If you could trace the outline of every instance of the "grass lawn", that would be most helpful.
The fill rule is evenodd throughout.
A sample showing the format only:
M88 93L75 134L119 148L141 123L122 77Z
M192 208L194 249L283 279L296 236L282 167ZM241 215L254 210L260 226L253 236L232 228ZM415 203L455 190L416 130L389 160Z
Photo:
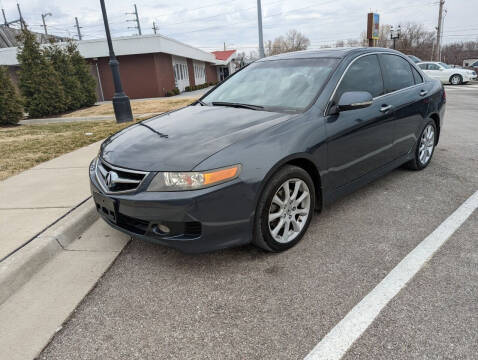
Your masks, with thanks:
M113 121L85 121L83 122L55 123L40 125L24 125L9 127L0 127L0 181L8 177L66 153L103 139L119 130L133 123L117 124ZM145 111L146 105L140 108L143 113L151 112L158 113L176 109L190 104L194 99L188 98L154 100L155 108L146 107L151 110ZM80 110L75 113L85 112L81 115L71 115L75 116L89 116L84 114L93 108ZM133 108L141 101L132 102ZM98 107L111 106L111 104L105 104ZM144 101L148 103L151 107L151 101Z
M181 98L164 98L141 100L135 100L131 101L132 112L136 115L153 113L154 114L166 112L189 104L196 100L198 97L183 97ZM114 115L113 107L111 103L103 103L105 104L96 105L88 108L82 109L62 115L61 117L84 117L93 116Z

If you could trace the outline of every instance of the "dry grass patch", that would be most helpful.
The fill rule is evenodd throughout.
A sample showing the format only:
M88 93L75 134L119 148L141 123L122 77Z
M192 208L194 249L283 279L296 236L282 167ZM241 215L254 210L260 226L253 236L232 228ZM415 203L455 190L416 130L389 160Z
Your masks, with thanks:
M131 101L132 110L134 115L154 113L154 114L161 113L176 109L188 105L197 100L197 97L185 97L181 98L172 98L174 99L163 98L147 100L141 100ZM95 116L114 115L113 107L111 103L104 103L106 104L97 105L62 115L62 117L82 117Z
M121 129L132 124L130 123L120 124L110 121L100 121L98 122L85 122L57 123L42 125L30 125L2 128L0 132L0 152L2 156L0 159L0 180L1 180L39 164L79 148L103 139ZM86 133L91 133L91 135L86 135Z
M133 123L117 124L113 121L85 121L81 122L61 123L53 123L41 125L26 125L7 127L0 127L0 176L1 180L61 155L103 139L125 127L129 126ZM131 102L134 114L161 113L183 107L192 103L197 98L175 98L173 99L160 99L135 101ZM63 117L114 115L112 104L103 104L69 113Z

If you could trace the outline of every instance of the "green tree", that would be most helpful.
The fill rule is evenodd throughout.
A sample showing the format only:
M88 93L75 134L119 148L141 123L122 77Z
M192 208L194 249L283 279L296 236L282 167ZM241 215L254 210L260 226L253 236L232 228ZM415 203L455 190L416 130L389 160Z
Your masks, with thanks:
M19 78L19 86L24 99L25 110L29 113L30 117L37 117L51 115L60 113L66 110L64 93L62 84L59 76L52 65L48 60L41 49L40 45L33 34L27 30L23 30L19 38L21 45L17 57L20 65Z
M44 53L47 59L53 66L58 75L63 87L66 110L75 110L80 108L83 104L83 97L81 84L75 75L75 69L68 51L55 43L51 43L48 47L44 49Z
M0 125L16 124L23 116L23 110L21 100L17 93L9 76L7 70L6 66L0 66Z
M67 47L67 51L70 57L71 62L73 66L73 73L79 82L81 87L82 99L81 106L92 106L96 101L96 82L89 70L89 67L85 60L81 55L77 48L77 44L73 42L69 42Z

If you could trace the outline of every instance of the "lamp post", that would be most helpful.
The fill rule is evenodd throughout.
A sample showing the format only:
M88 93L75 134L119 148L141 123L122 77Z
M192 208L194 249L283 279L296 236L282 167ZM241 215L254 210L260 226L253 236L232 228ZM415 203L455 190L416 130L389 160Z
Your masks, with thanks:
M119 63L116 57L113 49L107 16L104 0L100 0L103 18L107 40L109 51L109 63L112 73L115 91L112 101L116 119L116 122L119 123L128 122L133 120L132 112L129 98L124 92L122 86L119 69Z
M400 38L401 33L401 29L400 25L399 25L397 30L394 30L393 26L391 27L390 32L390 37L392 41L393 39L393 49L396 49L396 40Z

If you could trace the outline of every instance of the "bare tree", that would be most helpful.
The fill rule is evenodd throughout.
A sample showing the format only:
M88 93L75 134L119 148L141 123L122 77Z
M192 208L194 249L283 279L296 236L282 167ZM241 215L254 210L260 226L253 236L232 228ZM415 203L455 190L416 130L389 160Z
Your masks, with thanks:
M345 42L342 40L338 40L337 42L336 40L335 47L339 48L342 47L344 47L345 46Z
M275 55L277 54L302 50L306 50L310 44L310 40L304 35L296 30L292 29L287 32L285 36L280 36L274 39L274 41L268 40L265 44L265 51L267 56Z
M360 41L357 39L347 39L346 44L347 46L352 47L359 47L360 45Z

